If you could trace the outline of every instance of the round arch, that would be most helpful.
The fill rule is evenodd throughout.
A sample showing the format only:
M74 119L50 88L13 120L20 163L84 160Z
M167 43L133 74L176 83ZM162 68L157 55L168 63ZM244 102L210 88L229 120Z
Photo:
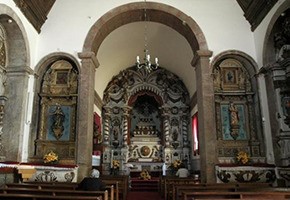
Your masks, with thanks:
M272 62L275 62L276 60L273 43L273 39L271 39L273 33L273 29L277 20L281 15L283 12L290 8L290 2L288 1L286 1L282 4L281 4L271 19L267 28L266 33L264 40L263 49L263 59L262 61L264 66Z
M30 66L30 53L29 49L27 36L25 30L25 29L21 21L14 11L9 7L3 4L0 4L0 22L3 26L7 34L7 43L9 47L8 58L7 63L8 61L7 67L20 67L24 68L25 67Z
M145 3L143 2L141 3L131 3L124 5L118 7L113 9L109 12L104 15L92 26L87 35L83 47L83 52L93 52L96 54L103 40L114 30L123 25L133 22L144 21L143 17L144 13L144 8L146 8L147 13L149 20L153 22L157 22L168 26L175 30L185 37L191 47L194 54L198 50L208 50L207 44L204 35L201 30L197 23L189 16L173 7L169 6L165 4L149 2Z
M215 147L207 141L214 141L214 134L215 126L208 126L207 121L213 121L213 115L209 117L205 113L213 113L214 102L213 99L213 91L211 75L209 64L209 59L213 54L208 48L205 37L201 29L198 25L192 18L181 11L171 6L165 4L152 2L130 3L115 8L106 13L93 24L85 39L82 51L79 55L83 69L81 73L80 88L80 96L84 97L80 100L79 119L80 123L78 130L84 134L79 138L83 141L90 141L92 137L92 133L93 125L91 124L92 116L87 113L93 113L94 105L93 105L95 93L94 87L96 74L95 69L99 64L96 56L102 43L109 34L119 27L133 22L144 21L143 15L145 7L149 21L159 23L168 26L176 31L185 38L191 48L194 56L190 64L196 69L197 85L197 102L199 113L200 132L203 132L201 142L202 153L201 157L208 158L201 160L201 168L205 169L202 173L202 182L215 182L215 177L214 173ZM84 176L89 171L91 160L90 149L88 149L88 142L79 142L77 155L83 155L78 157L77 163L79 164L81 170L80 177ZM206 118L208 120L202 120Z

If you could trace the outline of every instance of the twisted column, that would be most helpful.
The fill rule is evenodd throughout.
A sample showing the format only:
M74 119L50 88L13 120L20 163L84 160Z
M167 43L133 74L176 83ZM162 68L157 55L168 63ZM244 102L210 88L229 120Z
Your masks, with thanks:
M188 146L188 120L187 116L183 116L182 119L182 130L183 142L183 146L186 147Z

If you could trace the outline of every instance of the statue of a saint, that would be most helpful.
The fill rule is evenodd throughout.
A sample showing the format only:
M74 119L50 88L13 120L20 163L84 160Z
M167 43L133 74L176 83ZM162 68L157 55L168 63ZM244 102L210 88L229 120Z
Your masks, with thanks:
M57 105L55 111L52 113L53 117L53 123L51 127L53 132L54 132L54 136L58 139L62 136L64 128L63 124L65 119L65 115L62 110L60 105Z
M231 126L234 126L239 124L239 121L238 110L236 106L233 102L230 102L229 109L230 114L230 118L231 122L230 121Z

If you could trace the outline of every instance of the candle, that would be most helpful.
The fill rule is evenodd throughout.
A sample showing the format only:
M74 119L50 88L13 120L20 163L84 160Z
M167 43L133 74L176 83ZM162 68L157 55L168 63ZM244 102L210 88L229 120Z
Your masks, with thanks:
M111 169L113 166L113 157L114 151L112 149L111 154Z

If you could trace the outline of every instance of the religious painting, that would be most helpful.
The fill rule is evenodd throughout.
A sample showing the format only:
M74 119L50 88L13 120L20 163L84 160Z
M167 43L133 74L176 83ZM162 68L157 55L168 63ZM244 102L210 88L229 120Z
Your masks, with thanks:
M47 110L48 111L47 116L48 116L47 129L47 140L54 141L67 141L70 139L71 119L72 108L70 106L60 105L50 105Z
M224 84L227 85L234 85L238 83L237 80L237 69L235 68L224 68L223 70Z
M57 71L56 74L56 84L67 84L68 82L68 71Z
M243 104L235 104L236 110L236 124L232 124L234 123L232 118L233 118L231 108L232 105L228 104L222 104L221 107L221 116L222 134L223 140L246 140L247 138L246 123L245 112L245 108Z

